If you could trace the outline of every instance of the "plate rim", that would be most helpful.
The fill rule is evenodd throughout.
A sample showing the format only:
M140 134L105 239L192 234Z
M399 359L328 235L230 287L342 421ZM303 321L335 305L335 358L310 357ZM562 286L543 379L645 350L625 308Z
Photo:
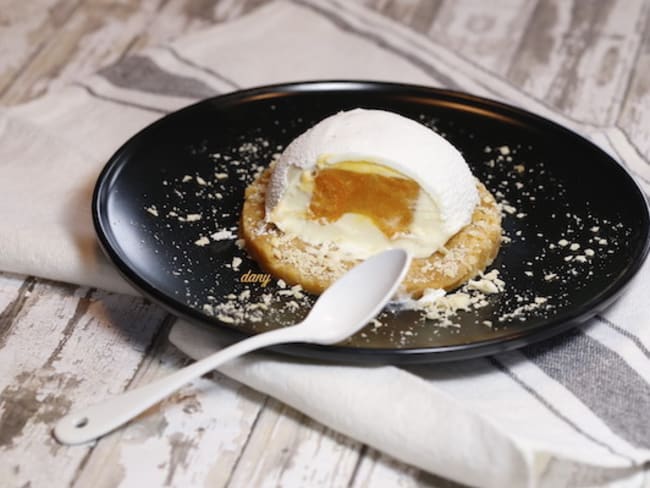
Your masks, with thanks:
M131 268L114 247L105 207L112 183L119 174L124 156L142 137L173 117L177 117L204 105L249 99L258 95L280 97L308 92L330 92L339 90L387 92L404 91L430 95L438 100L442 98L485 106L522 118L530 119L558 130L601 152L634 188L636 195L644 204L642 236L644 244L624 273L615 279L614 285L593 297L580 307L528 331L520 331L507 336L455 345L408 348L367 348L336 345L324 346L304 343L274 346L270 350L296 357L339 362L408 364L438 362L474 358L508 351L552 337L581 324L599 313L620 297L642 266L650 250L650 206L649 199L632 173L604 150L574 130L545 117L510 104L460 91L414 84L381 81L332 79L289 82L252 87L203 99L166 114L142 128L126 140L109 158L96 179L92 197L92 220L97 239L103 252L126 280L146 297L174 316L207 328L217 333L224 333L235 339L241 339L252 335L215 318L208 323L197 309L178 301L179 307L166 302L174 302L174 298L160 292Z

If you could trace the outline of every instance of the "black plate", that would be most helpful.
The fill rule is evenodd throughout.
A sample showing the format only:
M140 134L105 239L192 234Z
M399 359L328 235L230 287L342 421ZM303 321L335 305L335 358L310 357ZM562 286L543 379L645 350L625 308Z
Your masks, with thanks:
M134 136L119 149L102 172L95 189L93 211L96 230L106 253L130 282L173 314L239 337L290 323L304 316L314 297L294 297L272 280L266 285L242 281L261 270L227 235L235 234L245 188L255 173L296 136L329 114L356 107L379 108L397 112L435 128L461 150L476 176L505 204L504 231L511 241L504 244L493 266L505 281L505 291L488 296L482 307L455 314L452 327L435 320L424 320L421 313L385 311L381 317L382 326L369 326L342 345L328 347L300 345L278 346L277 351L314 358L358 362L432 362L492 354L542 340L581 323L614 301L638 269L648 250L649 216L645 197L628 173L603 151L576 134L541 117L507 105L461 93L401 84L338 81L278 85L247 90L206 100L162 118Z

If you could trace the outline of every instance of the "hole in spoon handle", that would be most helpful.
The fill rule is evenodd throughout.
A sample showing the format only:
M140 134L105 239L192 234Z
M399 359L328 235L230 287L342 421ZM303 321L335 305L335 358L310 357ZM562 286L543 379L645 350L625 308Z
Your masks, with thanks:
M64 444L79 444L92 441L106 434L120 426L129 420L132 415L127 416L121 415L117 416L106 409L106 404L100 404L78 411L73 412L59 420L54 429L53 433L55 438L60 442Z
M74 423L74 427L79 429L82 428L86 427L88 424L89 419L87 417L83 417L78 420L78 421Z
M94 440L116 429L161 400L177 389L182 383L173 379L174 374L170 376L136 389L131 390L96 404L70 413L59 420L54 429L53 433L57 440L65 444L79 444Z

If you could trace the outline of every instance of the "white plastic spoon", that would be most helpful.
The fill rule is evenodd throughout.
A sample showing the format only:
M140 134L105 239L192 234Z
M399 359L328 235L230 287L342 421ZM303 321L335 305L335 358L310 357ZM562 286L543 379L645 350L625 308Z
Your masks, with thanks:
M140 388L128 391L103 402L69 414L58 421L53 434L61 443L68 444L84 443L98 438L122 425L189 382L214 369L222 363L251 351L273 345L298 342L322 344L332 344L342 341L359 330L378 313L393 295L409 267L410 258L407 252L399 249L393 249L372 257L355 267L338 280L321 295L307 316L301 323L250 337L190 365L162 379Z

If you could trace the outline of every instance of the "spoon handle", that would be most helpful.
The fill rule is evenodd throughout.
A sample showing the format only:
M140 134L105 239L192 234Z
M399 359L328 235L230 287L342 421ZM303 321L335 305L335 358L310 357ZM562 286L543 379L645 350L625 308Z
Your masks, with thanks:
M73 412L60 419L54 429L54 435L62 444L78 444L94 440L115 429L133 418L189 382L214 369L225 362L251 351L275 344L304 341L304 336L297 331L298 325L274 330L248 338L202 359L166 377L139 388L125 392L100 403Z

